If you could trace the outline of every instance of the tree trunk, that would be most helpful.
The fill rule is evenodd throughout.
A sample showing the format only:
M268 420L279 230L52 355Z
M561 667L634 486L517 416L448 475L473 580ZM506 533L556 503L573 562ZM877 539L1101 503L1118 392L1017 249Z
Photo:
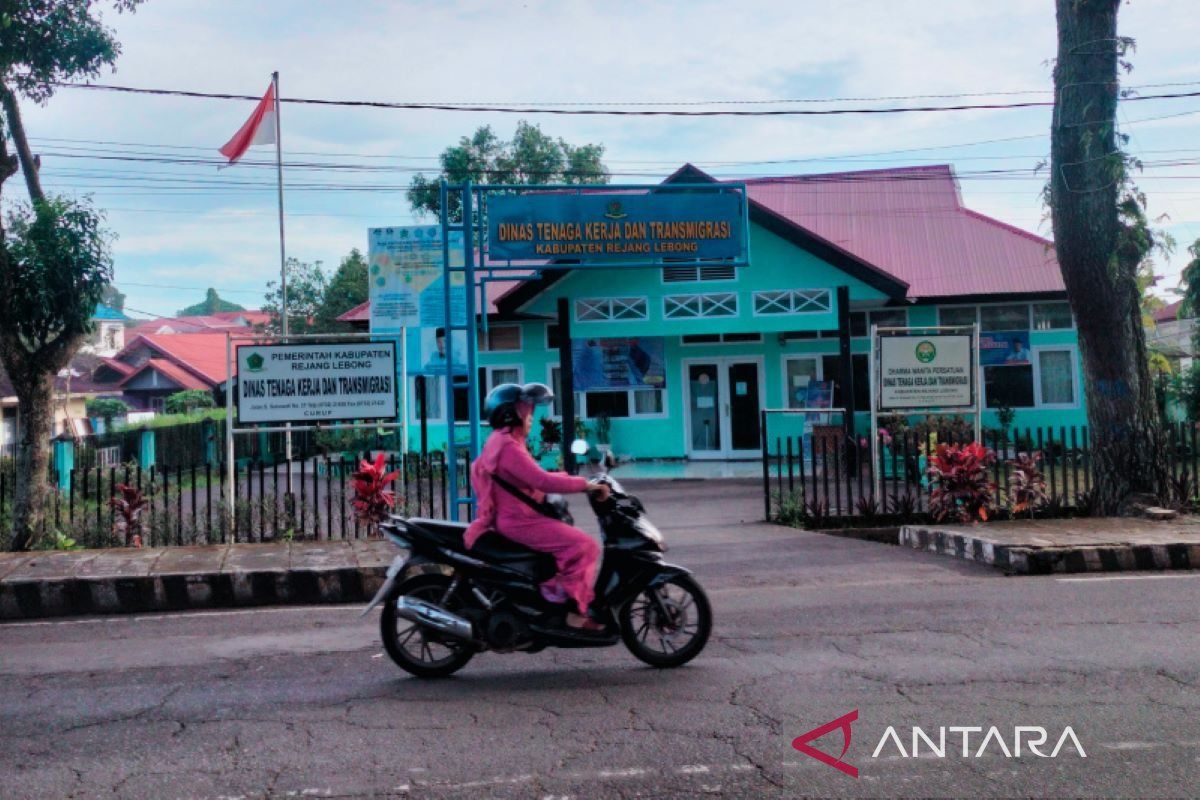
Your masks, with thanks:
M1051 133L1050 200L1056 252L1077 324L1092 445L1096 511L1117 514L1132 496L1159 493L1166 477L1165 450L1147 358L1136 271L1144 252L1126 245L1118 205L1124 185L1124 159L1117 142L1115 119L1119 88L1117 70L1123 46L1117 35L1117 16L1120 0L1057 0L1058 52L1054 75L1056 101Z
M14 381L14 388L18 396L21 424L16 462L12 550L19 551L31 549L44 532L48 493L49 443L53 426L53 373L39 375L31 381Z

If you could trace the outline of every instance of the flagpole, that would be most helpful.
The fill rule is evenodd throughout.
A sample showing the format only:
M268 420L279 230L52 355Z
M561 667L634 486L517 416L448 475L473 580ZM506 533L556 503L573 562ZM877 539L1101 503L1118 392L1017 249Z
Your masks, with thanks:
M273 71L272 76L276 153L279 236L281 291L281 331L284 338L288 338L289 330L287 298L286 257L285 240L282 159L280 102L279 87L279 71ZM289 483L290 481L290 463L292 459L292 438L289 423L285 435L285 457L289 465Z

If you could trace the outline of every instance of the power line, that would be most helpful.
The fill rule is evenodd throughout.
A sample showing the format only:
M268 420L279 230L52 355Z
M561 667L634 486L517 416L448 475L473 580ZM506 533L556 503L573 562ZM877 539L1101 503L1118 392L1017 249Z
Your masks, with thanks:
M340 100L316 98L281 98L278 102L306 105L390 109L397 110L426 110L456 112L481 112L515 114L537 114L579 116L644 116L723 117L869 115L921 112L941 112L975 110L1000 110L1054 106L1054 100L924 106L906 106L818 109L722 110L697 110L582 108L535 106L401 102L362 100ZM105 84L54 82L54 85L64 88L161 96L212 99L260 101L260 96L225 93L135 87ZM1199 91L1126 96L1124 102L1177 99L1200 97Z

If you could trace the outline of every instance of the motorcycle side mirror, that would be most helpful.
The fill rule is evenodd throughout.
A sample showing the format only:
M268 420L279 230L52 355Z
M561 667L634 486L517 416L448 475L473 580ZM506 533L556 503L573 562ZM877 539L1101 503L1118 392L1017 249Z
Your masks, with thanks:
M575 439L571 445L570 449L573 454L579 456L585 455L589 451L589 446L586 440L582 439Z

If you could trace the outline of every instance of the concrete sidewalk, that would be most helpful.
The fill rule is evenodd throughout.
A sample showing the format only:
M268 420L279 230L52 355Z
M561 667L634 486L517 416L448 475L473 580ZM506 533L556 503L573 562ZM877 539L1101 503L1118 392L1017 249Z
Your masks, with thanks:
M386 540L363 541L291 542L188 547L0 553L0 620L94 613L121 613L262 605L362 602L370 598L382 583L388 565L400 551Z
M1136 518L1097 518L995 522L971 526L943 525L909 525L900 529L898 545L944 554L993 566L1013 575L1120 571L1133 570L1200 569L1200 517L1184 516L1167 522Z

